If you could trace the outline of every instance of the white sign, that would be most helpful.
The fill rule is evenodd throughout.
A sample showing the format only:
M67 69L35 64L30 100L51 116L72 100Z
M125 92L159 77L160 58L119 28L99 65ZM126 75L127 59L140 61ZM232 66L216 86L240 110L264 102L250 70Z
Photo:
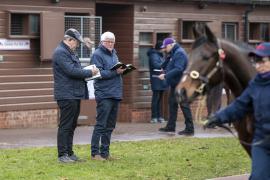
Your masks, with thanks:
M0 50L30 50L30 40L14 40L4 39L0 39Z

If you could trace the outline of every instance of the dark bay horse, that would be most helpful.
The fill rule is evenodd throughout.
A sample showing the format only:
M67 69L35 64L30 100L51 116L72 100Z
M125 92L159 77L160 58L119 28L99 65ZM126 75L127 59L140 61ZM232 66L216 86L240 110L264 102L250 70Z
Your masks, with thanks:
M222 82L229 88L233 97L234 98L240 95L247 86L250 79L255 76L255 70L248 58L248 51L231 42L217 38L206 25L196 26L193 30L195 37L195 41L189 56L190 64L186 72L186 74L176 88L176 94L179 102L185 98L192 102L200 95L204 94L208 87L212 87ZM249 144L252 142L253 132L253 114L248 114L245 119L233 123L238 135L240 142L249 155L251 156L251 148Z

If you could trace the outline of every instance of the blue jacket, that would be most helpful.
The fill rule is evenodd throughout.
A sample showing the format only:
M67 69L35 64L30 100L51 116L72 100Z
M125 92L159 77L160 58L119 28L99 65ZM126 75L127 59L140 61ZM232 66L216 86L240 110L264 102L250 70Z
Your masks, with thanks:
M179 82L182 77L183 73L187 67L188 63L188 59L187 55L185 51L179 44L175 44L165 61L162 65L166 72L165 78L167 82L171 87L175 88Z
M253 112L255 119L254 126L255 130L254 137L254 142L262 139L266 136L270 136L270 97L269 99L270 91L270 79L264 79L257 75L254 79L250 81L249 85L239 97L231 104L226 108L224 110L220 110L216 115L219 120L224 123L235 121L243 119L248 112Z
M88 94L87 85L84 79L88 77L91 77L92 75L91 71L82 69L81 64L77 55L72 51L70 49L67 45L62 42L61 42L55 50L52 58L54 78L54 94L55 100L76 99L88 99Z
M118 74L117 74L116 70L109 70L119 61L115 50L112 51L112 53L107 49L104 46L100 45L95 51L91 59L91 64L95 64L96 66L100 71L102 79L96 79L94 83L95 93L95 97L97 101L104 99L110 98L111 99L121 100L122 98L122 88L123 90L122 76Z
M163 81L156 77L153 77L153 75L159 75L160 73L154 71L154 69L161 69L161 66L164 61L163 56L163 54L157 50L153 48L151 48L147 53L147 54L149 58L149 67L150 75L151 89L154 90L166 90L167 88L167 86L166 81Z

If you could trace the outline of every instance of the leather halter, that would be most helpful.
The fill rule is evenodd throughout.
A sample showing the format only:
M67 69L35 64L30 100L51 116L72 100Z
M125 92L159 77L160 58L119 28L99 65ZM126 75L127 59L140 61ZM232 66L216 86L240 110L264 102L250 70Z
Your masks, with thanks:
M219 39L217 39L218 49L217 54L218 52L218 57L219 57L217 62L214 68L205 76L200 75L199 71L193 70L189 72L187 71L183 73L186 74L192 78L192 79L196 80L200 80L201 81L201 85L194 91L197 92L199 94L203 94L204 90L204 89L209 82L209 79L220 69L224 70L223 69L223 62L226 56L226 55L221 47L221 45ZM223 72L222 74L224 74Z

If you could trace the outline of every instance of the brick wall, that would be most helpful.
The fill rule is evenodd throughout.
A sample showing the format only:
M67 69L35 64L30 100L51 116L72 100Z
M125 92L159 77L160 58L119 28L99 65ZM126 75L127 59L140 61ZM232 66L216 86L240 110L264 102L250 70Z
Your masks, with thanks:
M18 111L0 112L0 128L21 128L40 127L56 127L57 123L58 112L57 109L49 109L45 110L36 110L22 111Z
M117 121L120 122L132 122L132 112L131 112L132 110L130 106L131 106L130 104L122 103L120 103L120 106L118 112L118 116L116 117L118 117Z

